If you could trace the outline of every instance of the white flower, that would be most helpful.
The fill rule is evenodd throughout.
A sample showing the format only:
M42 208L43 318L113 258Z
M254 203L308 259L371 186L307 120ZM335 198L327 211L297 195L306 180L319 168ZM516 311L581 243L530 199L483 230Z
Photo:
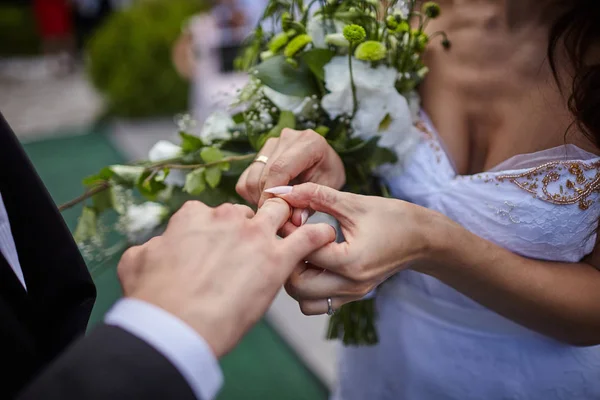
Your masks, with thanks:
M358 103L357 111L352 121L352 127L355 135L365 140L370 139L375 136L382 136L378 145L394 150L398 156L400 160L408 153L417 142L419 137L413 128L413 115L407 99L395 90L395 85L397 73L395 69L381 65L376 68L371 67L370 63L353 60L352 65ZM325 84L330 93L324 96L322 103L323 109L333 118L346 114L352 114L353 110L352 90L348 59L344 57L335 57L325 68Z
M177 157L177 156L181 155L182 148L168 141L164 140L161 140L155 144L149 152L149 160L152 162L157 162Z
M356 135L364 140L368 140L376 136L380 136L381 138L378 143L379 146L388 148L395 151L399 159L402 159L412 148L419 136L414 133L411 112L407 100L395 90L384 93L367 95L361 99L357 112L352 122L352 127Z
M412 91L407 95L407 99L409 107L411 111L411 114L413 122L414 122L418 121L421 108L421 99L419 95L416 91Z
M321 16L316 16L311 18L307 25L307 32L311 37L313 41L313 46L316 48L327 48L326 37L329 34L341 33L346 25L342 22L337 20L333 20L329 19L324 22Z
M157 162L166 160L180 156L182 153L182 148L166 140L161 140L155 144L149 152L149 160L152 162ZM171 170L163 182L167 185L182 187L185 185L186 175L182 170Z
M306 107L312 100L308 97L299 97L286 95L276 91L269 87L265 86L264 85L263 90L264 95L281 111L291 111L296 115L300 115Z
M235 123L228 113L221 111L217 111L209 116L204 123L200 136L204 139L211 141L217 139L227 140L231 138L231 130L235 127Z
M353 110L353 102L351 82L348 61L347 57L335 57L324 67L325 73L325 83L326 87L330 93L324 96L322 102L322 106L332 119L344 114L351 114ZM397 73L395 69L381 65L376 68L372 68L370 63L357 60L353 60L352 64L354 81L356 86L358 99L377 93L377 94L384 93L391 91L396 91L394 87Z
M127 212L123 218L125 232L130 242L138 244L148 240L152 234L163 222L168 215L168 208L160 204L151 202L147 202L140 205L131 205L127 208Z
M349 47L350 44L343 34L344 33L333 33L335 34L330 34L326 35L325 40L327 44L336 46L341 47Z

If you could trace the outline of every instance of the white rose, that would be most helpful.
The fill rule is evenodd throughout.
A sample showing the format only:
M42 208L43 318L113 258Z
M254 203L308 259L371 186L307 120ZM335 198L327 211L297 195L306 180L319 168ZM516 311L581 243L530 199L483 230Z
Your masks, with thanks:
M212 140L219 139L226 140L231 139L231 130L235 127L235 123L228 113L221 111L217 111L209 116L204 123L200 136L204 139L211 141Z
M140 205L132 205L128 207L125 215L123 218L125 232L128 238L131 243L142 243L150 238L150 236L164 221L168 215L168 208L160 204L151 202L147 202Z
M166 140L161 140L155 144L149 152L149 160L152 162L158 162L174 158L180 156L182 153L182 148ZM182 187L185 185L186 175L182 170L171 170L166 178L164 182L167 185Z

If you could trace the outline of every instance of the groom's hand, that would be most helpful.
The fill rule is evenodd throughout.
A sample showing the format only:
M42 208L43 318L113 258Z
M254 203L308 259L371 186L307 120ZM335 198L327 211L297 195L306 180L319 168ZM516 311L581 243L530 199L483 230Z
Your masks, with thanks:
M172 218L165 233L142 246L135 247L126 252L119 265L119 276L126 296L152 303L177 316L197 331L208 343L217 357L221 357L233 348L241 338L266 311L280 288L297 264L303 262L307 255L335 240L334 228L325 224L303 226L285 239L278 239L276 233L290 217L290 208L286 202L280 199L269 199L256 214L249 207L227 204L213 209L199 202L188 202Z

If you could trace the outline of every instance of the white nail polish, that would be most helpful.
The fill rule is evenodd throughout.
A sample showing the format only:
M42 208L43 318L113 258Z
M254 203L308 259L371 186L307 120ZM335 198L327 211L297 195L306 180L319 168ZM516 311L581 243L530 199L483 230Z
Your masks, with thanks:
M288 194L292 192L293 188L292 186L278 186L280 187L275 187L268 189L264 190L265 193L267 193L275 195L283 195Z
M309 210L307 209L303 209L301 213L301 226L305 225L309 217Z

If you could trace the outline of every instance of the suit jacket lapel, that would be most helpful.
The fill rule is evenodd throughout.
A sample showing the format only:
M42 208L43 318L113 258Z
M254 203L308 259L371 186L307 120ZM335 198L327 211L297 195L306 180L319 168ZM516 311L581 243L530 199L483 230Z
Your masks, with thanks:
M36 315L35 322L45 334L41 339L51 348L50 353L55 353L64 347L78 334L84 330L95 298L95 289L89 273L68 228L15 136L0 113L0 188L11 224L11 228L27 286L29 298L34 306ZM84 315L78 314L82 310Z

